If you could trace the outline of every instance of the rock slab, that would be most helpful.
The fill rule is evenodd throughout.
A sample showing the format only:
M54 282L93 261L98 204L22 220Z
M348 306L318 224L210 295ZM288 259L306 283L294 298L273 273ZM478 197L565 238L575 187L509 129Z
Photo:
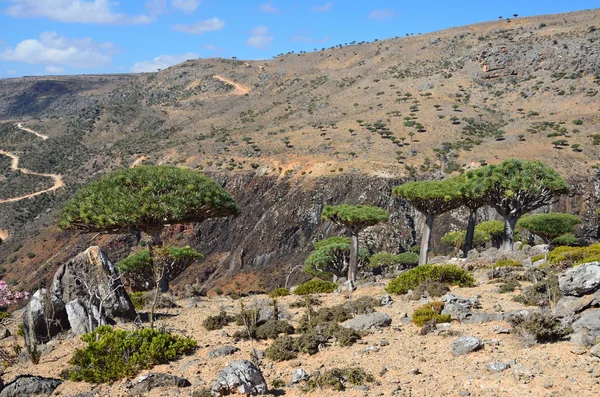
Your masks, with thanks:
M374 327L386 327L391 325L392 319L387 314L379 312L374 312L372 313L360 315L341 324L343 327L353 329L358 331L362 331L367 330Z
M208 353L209 358L213 359L214 358L226 356L231 355L240 350L239 348L232 346L223 346L216 349L212 350Z
M211 389L214 395L218 396L222 396L236 393L248 395L264 395L269 391L265 380L260 370L251 362L247 360L239 360L233 362L223 369L217 377Z
M151 373L141 376L136 379L135 384L131 391L132 396L137 396L145 394L155 388L162 387L179 388L192 386L191 384L187 379L172 375L161 373Z
M479 350L483 348L483 343L481 339L471 336L463 336L454 341L451 346L451 352L454 356L458 356L463 355Z
M575 296L577 297L593 293L600 289L600 262L591 262L576 266L567 270L564 274L559 277L559 288L563 295L568 296Z
M0 393L0 397L47 397L51 395L57 387L61 385L62 381L58 379L39 377L41 376L25 375L19 375L12 381L6 384Z

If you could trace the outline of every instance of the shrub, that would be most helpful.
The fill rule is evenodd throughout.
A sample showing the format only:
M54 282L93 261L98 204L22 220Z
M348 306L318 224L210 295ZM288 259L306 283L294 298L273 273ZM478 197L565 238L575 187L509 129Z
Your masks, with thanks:
M450 322L451 320L451 316L447 314L443 315L441 313L444 307L444 302L432 302L424 305L418 308L414 311L412 319L414 323L418 326L423 326L427 321L435 320L439 323Z
M536 312L528 315L524 315L520 314L511 316L507 319L508 323L513 327L513 333L523 338L528 342L532 342L543 343L559 341L571 333L573 329L563 326L560 319L547 312Z
M343 277L347 276L347 264L349 264L351 247L350 242L350 237L332 237L327 239L319 241L314 244L315 249L305 261L303 271L311 276L327 280L332 278L332 276ZM366 261L369 253L367 249L360 249L358 266L362 267Z
M463 231L456 231L447 233L441 238L441 242L448 245L454 247L457 251L464 250L464 247L466 235L466 231L462 230ZM486 243L489 239L489 236L481 231L475 230L473 241L473 247L475 248L484 247Z
M130 299L136 311L139 311L144 309L145 305L144 297L143 296L144 292L140 291L141 292L134 292L129 294Z
M500 284L498 288L500 293L503 293L514 292L516 288L518 288L522 285L516 280L510 280L502 284Z
M455 265L420 265L413 269L409 270L390 282L386 288L386 292L398 294L405 294L419 286L423 282L430 279L442 283L464 287L475 286L475 280L471 274Z
M475 230L483 233L489 236L489 239L494 247L499 247L502 241L504 234L504 224L502 221L494 220L479 223L476 227Z
M571 233L567 233L560 236L556 238L552 241L552 245L557 246L568 246L570 247L577 246L581 245L580 242L575 235Z
M289 295L289 289L285 288L276 288L270 292L269 295L272 298L280 297Z
M265 349L265 356L271 360L276 362L285 361L297 358L296 345L294 338L287 336L282 336L273 341L273 342L269 347Z
M381 306L380 300L370 296L363 296L351 301L346 302L343 306L346 309L351 313L355 315L366 314L374 312L374 308Z
M204 320L203 325L209 331L222 329L224 327L228 325L236 319L233 317L228 315L225 311L221 310L219 314L214 316L209 316Z
M311 280L300 285L294 290L294 294L299 295L306 295L318 293L329 293L333 292L338 289L338 285L335 283L322 280Z
M600 261L600 244L595 244L585 247L567 247L565 246L557 247L548 254L548 261L553 264L558 264L562 265L573 266L583 263L596 261Z
M515 260L509 259L502 259L497 261L494 265L494 267L498 268L505 267L520 267L522 266L521 262Z
M314 296L308 295L304 295L301 300L294 302L289 305L290 308L298 308L315 306L319 306L323 303L322 302L321 300Z
M332 389L336 391L342 391L346 389L346 383L355 386L363 385L374 381L374 377L361 368L357 367L352 367L350 368L338 369L336 368L328 370L322 373L314 373L303 388L303 391L308 392L317 389Z
M62 373L66 379L73 381L85 381L91 383L106 383L113 382L126 377L131 377L137 374L140 370L149 369L156 365L165 364L190 351L196 347L196 342L189 338L174 335L170 333L148 328L132 331L116 330L109 326L100 326L93 332L84 335L80 338L89 345L85 348L76 350L70 362L71 366Z
M413 291L413 299L418 300L422 297L426 295L430 297L440 297L450 291L449 287L445 284L435 281L428 279L417 286Z
M555 274L550 274L543 280L535 283L531 286L526 288L518 295L513 298L516 301L528 306L533 306L555 303L562 297L559 287L558 278Z
M407 252L399 254L393 254L385 252L381 252L371 256L369 260L369 265L373 268L380 267L384 268L392 266L413 267L418 264L418 255L411 252Z
M564 234L574 232L574 226L581 223L581 219L573 215L561 213L549 213L547 214L539 214L525 215L517 222L517 226L525 229L541 238L548 244L553 239Z
M253 338L258 340L275 339L281 334L294 334L294 327L287 322L280 320L270 319L258 326L253 330L251 332Z

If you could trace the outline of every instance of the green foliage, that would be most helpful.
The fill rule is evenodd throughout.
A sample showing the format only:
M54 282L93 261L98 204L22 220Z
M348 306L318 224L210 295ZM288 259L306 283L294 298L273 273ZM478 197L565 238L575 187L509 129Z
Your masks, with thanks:
M430 302L416 309L413 314L412 319L414 323L418 326L423 326L427 321L435 320L439 323L450 322L451 320L451 316L446 314L447 315L442 315L441 312L444 307L444 302Z
M289 295L289 289L287 288L276 288L270 292L269 295L272 298L287 296Z
M547 312L537 312L527 315L514 315L508 318L508 322L513 328L513 333L533 342L542 343L555 342L561 340L572 332L570 328L563 326L559 318L554 316Z
M539 214L525 215L517 222L517 226L527 230L541 237L544 241L548 242L555 238L567 233L573 233L575 225L580 224L581 220L577 217L569 214L559 213L550 213L546 214Z
M378 207L365 205L351 205L341 204L343 205L331 206L325 206L322 213L322 218L331 220L335 223L343 225L348 228L352 229L361 230L367 227L375 225L379 223L388 221L389 217L388 213L383 209Z
M276 362L285 361L297 358L297 349L295 339L289 336L281 336L274 341L270 346L265 349L265 357L271 360Z
M480 222L475 228L475 230L484 233L489 236L489 238L494 246L498 246L501 242L504 235L504 222L496 220L489 220L491 221Z
M129 294L130 299L133 305L137 312L138 311L143 310L145 306L144 293L145 292L140 291L138 292L133 292Z
M510 259L502 259L497 261L494 265L495 268L508 267L521 267L523 264L519 261L514 260Z
M428 279L418 285L413 291L413 299L418 301L422 297L426 295L430 297L440 297L450 291L449 287L445 284L435 281Z
M557 264L565 266L573 266L584 263L596 261L600 261L600 244L595 244L585 247L572 247L562 246L554 248L548 255L548 261L553 264Z
M303 391L308 392L317 389L331 389L337 391L344 391L346 388L346 383L355 386L363 385L374 381L374 377L358 366L340 369L334 368L321 373L314 373L303 388Z
M533 285L522 290L521 294L514 297L514 300L528 306L535 306L547 304L555 304L560 299L562 295L559 288L558 277L553 274L549 274L545 279L535 283Z
M338 289L338 285L335 283L322 280L311 280L298 286L294 291L294 295L306 295L318 293L329 293L333 292Z
M405 199L420 212L426 214L440 214L459 207L462 203L462 198L459 189L461 184L459 178L455 177L439 181L426 181L408 182L394 188L392 193Z
M285 321L273 319L270 319L262 324L258 325L255 329L251 330L251 335L253 339L262 340L271 339L275 339L281 334L292 334L295 332L294 327Z
M347 268L350 258L351 245L350 244L350 237L333 237L319 241L315 243L315 249L305 261L303 271L309 275L323 279L331 279L333 274L339 277L345 277L347 272ZM367 249L359 249L359 267L364 263L369 253Z
M70 366L64 373L65 378L72 381L85 381L91 383L106 383L113 382L126 377L131 377L137 374L140 370L149 369L156 365L165 364L192 350L196 347L196 343L191 339L148 328L132 331L114 329L109 326L100 326L94 332L83 335L81 339L89 345L84 348L76 349L70 362Z
M469 287L475 285L475 281L472 275L467 271L455 265L450 264L448 265L421 265L414 268L403 273L395 279L390 282L386 288L386 292L397 294L406 294L409 290L413 290L426 280L430 280L453 285L458 285L462 287Z
M567 233L555 238L552 242L553 247L554 246L579 246L580 244L579 240L577 238L574 234L570 233Z
M216 315L207 317L203 322L203 326L209 331L222 329L224 327L228 325L232 322L235 321L235 317L229 316L223 309Z
M393 266L412 267L416 266L418 263L418 255L411 252L407 252L398 254L393 254L385 252L381 252L371 256L369 259L369 265L374 268L379 267L385 268Z
M509 280L504 283L500 284L498 288L499 292L502 293L514 292L516 288L520 288L521 284L516 280Z
M464 250L466 234L465 230L460 231L456 231L447 233L442 237L440 241L445 244L449 245L453 247L457 250ZM476 229L474 233L473 240L473 248L477 248L484 247L486 243L489 239L488 235Z
M198 172L182 168L169 166L140 166L121 170L102 176L78 191L68 202L60 215L59 226L64 229L79 229L89 232L127 232L139 230L144 231L161 230L165 224L199 222L208 218L236 215L240 211L233 199L219 184Z

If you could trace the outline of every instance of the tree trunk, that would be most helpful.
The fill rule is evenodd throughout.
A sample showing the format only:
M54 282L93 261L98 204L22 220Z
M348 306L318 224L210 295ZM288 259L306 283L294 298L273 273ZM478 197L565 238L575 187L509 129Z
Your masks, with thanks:
M351 291L355 289L355 284L357 276L358 266L359 247L358 232L357 230L351 230L351 240L350 261L348 269L348 286Z
M516 224L519 218L511 215L508 215L505 219L504 236L502 249L505 251L513 251L514 237L514 233Z
M429 249L434 218L431 214L425 214L425 221L423 229L420 251L419 260L419 265L426 264L428 259L428 253Z
M476 221L477 209L471 209L469 215L465 241L463 256L465 258L467 257L469 252L472 248L475 231Z
M160 234L162 230L154 230L147 233L151 237L147 242L151 264L152 268L154 268L154 263L153 246L161 247L163 243ZM159 282L159 288L162 293L165 293L169 291L169 276L168 271L161 271L162 276Z

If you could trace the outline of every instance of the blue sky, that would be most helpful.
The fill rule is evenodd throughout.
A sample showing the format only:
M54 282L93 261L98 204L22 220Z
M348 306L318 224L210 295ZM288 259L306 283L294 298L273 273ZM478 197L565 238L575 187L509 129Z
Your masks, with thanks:
M0 78L28 75L114 73L154 71L191 58L227 57L236 56L240 59L268 59L281 52L308 50L351 42L403 36L407 33L424 33L450 27L497 19L501 15L507 17L515 13L525 16L598 8L598 0L572 0L568 2L552 0L486 2L461 0L404 2L387 0L355 1L327 0L232 0L226 1L206 0L104 0L0 0Z

